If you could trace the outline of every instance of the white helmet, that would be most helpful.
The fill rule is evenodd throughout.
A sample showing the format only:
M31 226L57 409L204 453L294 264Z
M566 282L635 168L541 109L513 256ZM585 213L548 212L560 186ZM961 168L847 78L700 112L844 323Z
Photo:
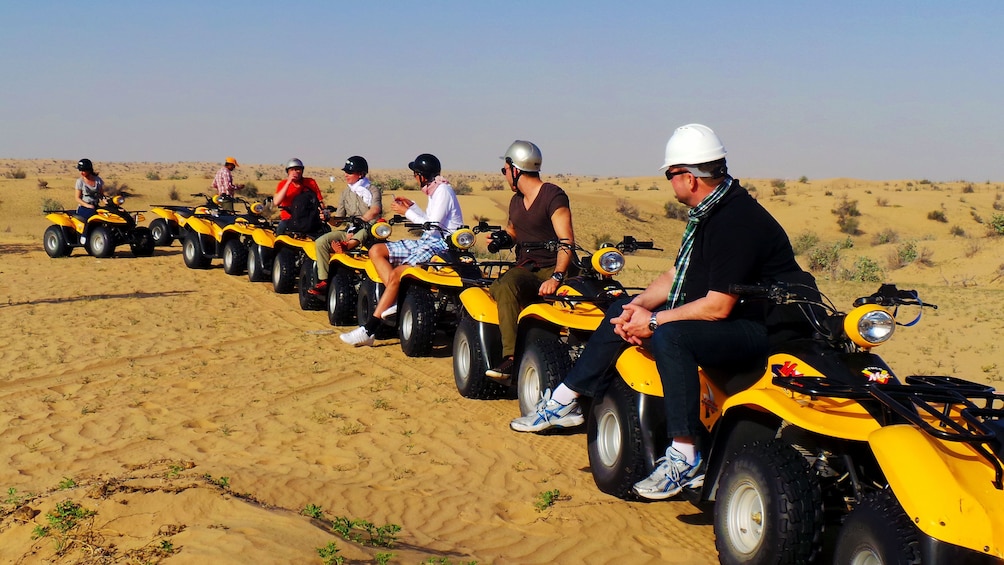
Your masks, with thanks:
M677 128L666 144L665 155L665 161L660 170L664 170L673 166L698 165L724 159L727 153L723 144L713 130L706 126L699 124L689 124Z
M540 172L542 161L542 154L538 146L531 142L520 140L516 140L510 145L502 159L516 168L524 172Z

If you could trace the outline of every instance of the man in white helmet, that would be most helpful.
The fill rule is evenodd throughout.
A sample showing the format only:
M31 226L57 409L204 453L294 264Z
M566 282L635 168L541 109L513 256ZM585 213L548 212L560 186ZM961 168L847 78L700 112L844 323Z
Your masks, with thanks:
M661 275L636 297L613 304L571 371L553 393L546 391L534 414L512 420L511 428L517 431L539 431L553 427L567 427L581 424L584 420L576 399L580 395L594 396L606 390L616 359L628 345L644 345L653 355L663 384L668 439L672 441L652 474L633 487L638 496L648 499L667 499L686 487L703 485L702 457L694 441L700 427L698 365L718 367L742 367L766 358L769 342L763 306L741 303L728 290L732 284L753 284L778 280L813 280L796 263L789 239L779 223L727 173L726 150L717 135L705 125L691 124L678 128L667 143L663 170L678 200L692 209L674 267Z
M544 295L554 294L572 266L570 249L563 248L556 252L540 249L526 249L522 244L557 240L573 245L574 237L568 196L558 185L541 180L540 175L542 155L538 146L529 141L515 140L503 156L504 164L501 170L514 194L509 205L509 218L505 229L516 246L516 265L505 272L489 289L498 306L500 331L502 338L502 362L486 372L487 376L501 378L509 377L513 372L518 317L521 310Z

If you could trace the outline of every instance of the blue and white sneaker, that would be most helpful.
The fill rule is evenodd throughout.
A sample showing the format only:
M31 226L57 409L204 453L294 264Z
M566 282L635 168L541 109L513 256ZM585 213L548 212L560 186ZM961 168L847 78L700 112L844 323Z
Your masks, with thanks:
M535 413L520 417L511 421L510 426L514 431L523 432L536 432L555 427L574 427L583 424L585 420L582 414L581 409L577 401L573 399L568 405L563 405L552 399L550 389L546 389L542 398L537 404Z
M696 488L703 486L705 476L703 472L698 473L701 466L702 460L700 453L697 453L695 462L692 464L686 461L685 456L670 445L666 451L666 456L657 460L657 467L651 475L634 485L633 490L641 498L652 500L663 500L675 496L685 487Z

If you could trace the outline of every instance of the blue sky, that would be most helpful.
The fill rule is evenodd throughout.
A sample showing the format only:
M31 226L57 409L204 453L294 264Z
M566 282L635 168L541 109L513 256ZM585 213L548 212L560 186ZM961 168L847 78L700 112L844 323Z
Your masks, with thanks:
M434 1L146 2L6 0L0 6L3 78L0 82L0 157L77 159L86 155L96 161L220 161L229 154L246 163L281 163L294 155L315 166L338 166L351 154L365 155L376 169L402 168L420 152L439 155L446 171L493 171L511 140L528 138L542 147L545 173L627 176L657 174L666 140L676 126L697 121L716 129L729 151L730 169L737 177L905 179L1003 181L1004 73L1000 69L1004 2L860 1L828 2L672 1Z

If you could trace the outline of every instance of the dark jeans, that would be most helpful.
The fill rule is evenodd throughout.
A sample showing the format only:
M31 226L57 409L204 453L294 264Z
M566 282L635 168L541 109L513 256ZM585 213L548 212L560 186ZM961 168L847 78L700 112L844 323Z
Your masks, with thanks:
M751 361L766 356L768 349L767 331L762 324L747 320L726 320L722 321L681 321L662 324L644 346L653 354L663 387L668 437L695 436L700 427L700 386L698 372L698 365L718 367L748 366ZM629 299L625 298L611 305L603 321L587 342L581 355L563 382L572 390L586 396L594 396L604 391L616 374L612 369L618 357L628 344L614 332L610 319L620 315L624 305Z
M85 221L96 213L95 209L84 206L78 206L75 215L79 217Z
M654 356L663 387L667 433L667 437L695 436L700 428L700 384L698 373L698 365L719 368L747 368L752 360L765 357L768 351L767 327L754 321L738 319L717 321L678 321L660 325L647 346Z

